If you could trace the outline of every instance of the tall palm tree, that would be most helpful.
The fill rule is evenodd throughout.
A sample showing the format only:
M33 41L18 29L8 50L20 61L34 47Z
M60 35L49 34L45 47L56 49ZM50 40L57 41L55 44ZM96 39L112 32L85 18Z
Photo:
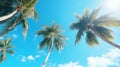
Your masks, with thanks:
M113 41L113 37L111 33L112 33L112 29L111 31L108 27L120 27L120 20L116 19L117 18L112 17L108 14L103 15L99 17L97 16L99 11L100 11L100 9L96 9L91 13L89 13L89 10L86 10L82 16L80 16L76 14L77 19L78 17L78 22L74 23L71 24L70 29L73 30L78 30L76 37L75 44L77 44L80 40L82 35L86 33L86 42L91 46L98 45L99 43L96 37L98 37L105 41L111 45L115 47L120 49L120 45L116 44L113 42L111 41Z
M3 27L0 33L0 36L2 36L6 34L10 31L14 29L17 25L22 24L23 26L23 33L24 37L27 35L28 25L26 18L30 18L34 17L34 18L38 19L38 17L37 12L36 12L34 7L37 1L38 0L17 0L19 4L18 7L16 7L15 13L11 15L13 16L11 18L4 21L0 22L0 25Z
M39 46L41 50L43 47L44 47L48 49L49 51L43 64L42 63L42 67L46 67L45 66L47 62L51 52L52 52L54 45L55 47L59 52L62 48L63 50L64 42L64 41L66 37L62 35L62 30L60 29L60 25L55 25L53 22L52 24L49 28L49 26L43 26L43 30L39 30L36 34L37 36L42 35L43 35L43 39L40 43Z
M7 52L8 53L12 55L14 54L14 51L10 49L12 48L15 47L10 45L11 39L7 38L4 40L0 40L0 62L1 64L4 60L5 62L6 56Z

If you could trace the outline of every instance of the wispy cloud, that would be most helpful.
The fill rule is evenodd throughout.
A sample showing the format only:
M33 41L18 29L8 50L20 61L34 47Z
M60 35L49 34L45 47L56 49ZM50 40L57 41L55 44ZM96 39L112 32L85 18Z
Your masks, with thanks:
M19 37L15 34L12 34L13 39L14 38L15 38Z
M35 59L35 57L31 55L27 57L27 60L32 61L36 60Z
M58 67L84 67L78 63L80 62L68 62L70 63L63 64L59 64Z
M41 55L36 55L35 58L39 58L40 56Z
M26 57L24 55L21 59L21 62L24 62L22 63L26 62Z
M40 55L34 55L36 56L30 55L28 56L23 56L19 57L19 58L21 62L34 61L39 58L40 58ZM18 57L17 58L18 60Z

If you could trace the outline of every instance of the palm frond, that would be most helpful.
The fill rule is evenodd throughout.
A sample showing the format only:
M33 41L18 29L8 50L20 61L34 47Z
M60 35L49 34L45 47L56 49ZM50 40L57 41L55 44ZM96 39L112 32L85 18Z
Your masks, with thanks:
M76 13L75 16L79 21L82 17Z
M34 9L34 17L37 22L38 20L38 14Z
M108 26L116 27L120 27L120 20L117 19L117 18L110 16L110 13L103 15L99 17L95 20L92 22L96 25L109 27Z
M3 53L0 55L0 62L1 64L4 60L5 62L5 59Z
M10 31L14 29L18 24L17 19L14 19L17 17L15 17L11 19L6 21L6 22L0 25L1 29L0 30L0 36L2 36L6 34Z
M41 42L39 46L40 50L41 49L44 47L46 47L48 49L51 43L51 39L49 38L44 38ZM49 46L48 47L48 45L49 45Z
M55 32L59 33L60 28L61 26L60 25L56 25L55 30Z
M70 25L70 29L73 30L78 29L78 24L77 23L73 23Z
M107 26L112 27L120 27L120 20L115 19L111 18L109 19L103 19L105 20L99 19L94 21L94 24L97 25L105 27L109 27Z
M2 40L0 40L0 48L4 47L4 41Z
M94 9L90 16L90 18L92 21L97 18L98 14L100 10L100 8L96 9Z
M53 20L52 22L51 29L54 30L55 26L55 22Z
M48 32L47 32L44 30L40 30L36 32L36 34L37 36L42 35L47 36Z
M83 16L84 17L89 18L89 14L90 16L89 11L88 9L87 9L85 9Z
M12 50L6 50L6 52L12 55L14 54L14 51Z
M55 37L57 38L54 38L54 43L57 50L60 51L62 49L63 49L64 40L63 42L64 38L59 37Z
M80 29L77 33L75 43L76 44L80 41L82 34L83 36L83 31L81 30Z
M11 44L9 43L13 40L9 38L6 38L4 42L5 42L5 46L7 46Z
M29 3L25 6L28 8L34 7L38 0L33 0L29 1Z
M95 34L90 31L87 31L86 40L86 41L90 46L94 46L99 44Z
M15 48L17 46L8 46L7 49Z
M112 41L110 40L114 40L112 34L112 30L111 30L107 28L98 26L94 26L94 29L99 33L106 39Z
M26 20L21 21L23 22L23 36L26 37L28 29L28 24Z

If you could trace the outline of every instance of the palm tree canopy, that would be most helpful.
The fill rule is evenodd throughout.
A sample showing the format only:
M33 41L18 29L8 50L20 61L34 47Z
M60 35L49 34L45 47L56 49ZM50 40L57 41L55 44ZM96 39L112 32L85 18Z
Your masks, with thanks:
M38 19L38 15L35 9L34 8L37 1L38 0L16 0L18 4L16 5L19 6L11 9L15 9L19 8L21 10L17 13L11 18L7 20L0 22L1 30L0 28L1 33L0 31L0 36L2 36L6 34L10 31L14 29L17 25L22 24L23 26L23 33L24 37L27 35L28 25L26 18L32 18L32 17L36 18L36 21Z
M9 38L4 39L6 40L0 40L0 63L2 63L6 58L6 53L8 53L12 55L14 54L14 51L10 49L16 47L12 45L13 46L10 45L11 39Z
M59 52L62 48L63 50L63 48L65 41L64 41L66 37L62 35L62 31L60 27L60 25L55 25L53 22L52 24L49 28L49 26L45 26L44 24L43 29L44 30L39 30L36 34L37 36L42 35L43 35L43 39L40 43L39 46L41 50L44 46L45 47L48 49L50 49L50 48L52 45L52 37L53 37L55 49L56 48Z
M100 35L101 35L106 39L112 41L113 39L111 32L112 34L112 30L108 29L108 25L110 28L110 26L115 27L120 27L120 20L119 20L114 17L112 17L108 14L102 15L103 16L98 16L98 14L100 10L101 9L97 9L93 10L94 11L90 13L88 9L87 8L82 16L76 15L77 19L78 17L78 22L74 23L71 24L70 29L73 30L78 30L76 37L75 44L79 42L83 34L86 33L86 42L91 46L98 45L99 43L94 32L91 30L93 29L100 33Z

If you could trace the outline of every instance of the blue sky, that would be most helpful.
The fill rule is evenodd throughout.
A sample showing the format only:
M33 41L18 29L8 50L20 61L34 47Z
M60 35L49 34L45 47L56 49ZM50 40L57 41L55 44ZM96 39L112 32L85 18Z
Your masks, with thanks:
M48 51L47 50L43 50L39 51L38 49L38 45L42 38L41 36L36 38L35 37L35 32L40 29L42 29L42 25L50 25L53 20L54 20L56 24L61 24L63 30L65 30L64 35L68 36L69 38L69 39L63 50L59 53L54 49L50 56L46 67L119 67L120 65L120 50L116 49L100 39L99 38L100 44L101 45L94 47L89 47L88 44L86 44L84 36L80 43L76 46L74 46L74 44L76 33L78 31L71 31L69 28L69 27L72 22L76 22L77 20L74 15L75 13L82 14L85 8L87 8L91 10L91 11L96 8L101 8L101 11L99 15L106 13L112 12L112 15L118 17L119 17L120 13L118 12L120 9L120 5L114 6L117 2L113 2L118 0L83 0L85 1L79 0L41 0L37 2L36 9L39 15L39 19L37 23L34 19L27 19L29 23L29 28L27 36L25 40L22 34L22 27L21 25L17 26L14 30L7 34L5 37L9 36L12 38L13 38L12 44L16 45L16 48L14 48L15 52L14 56L10 56L8 53L6 61L1 64L0 63L0 67L9 67L7 66L14 67L40 67L44 60ZM120 35L117 33L120 33L117 28L111 28L115 31L114 32L113 34L116 39L115 40L116 43L120 43L119 41L120 39ZM107 3L111 3L108 1L112 1L113 3L114 8L113 6L111 9ZM115 6L118 10L113 9L115 8ZM118 9L117 7L118 6Z

